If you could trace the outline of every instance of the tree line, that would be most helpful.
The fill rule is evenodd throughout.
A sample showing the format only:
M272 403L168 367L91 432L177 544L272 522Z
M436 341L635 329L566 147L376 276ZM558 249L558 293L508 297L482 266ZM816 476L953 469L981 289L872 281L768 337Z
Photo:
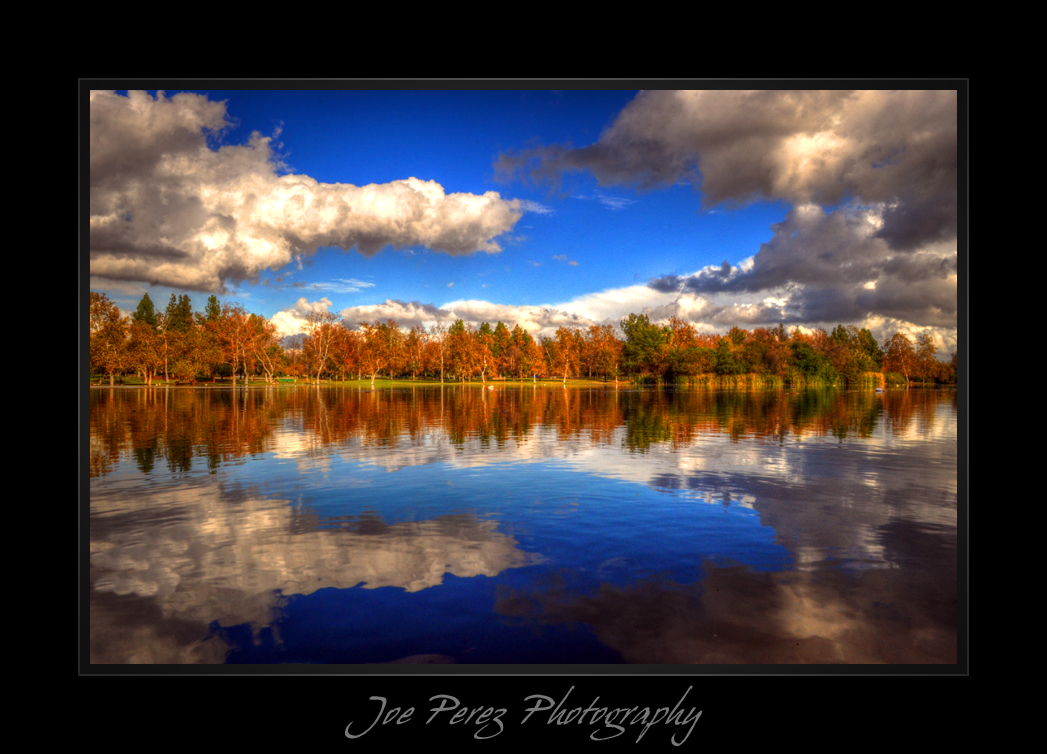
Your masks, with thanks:
M191 384L215 379L262 380L271 384L278 380L369 379L372 385L378 376L460 382L499 379L577 378L702 383L866 386L917 382L948 383L956 381L956 355L948 362L939 361L932 334L922 333L915 343L899 331L880 345L868 329L839 325L829 333L821 329L808 333L783 326L746 330L734 326L724 335L700 333L692 324L676 318L661 326L644 315L630 314L620 322L620 333L611 325L593 325L587 328L560 327L552 336L535 338L517 324L511 331L504 323L468 326L462 321L403 329L394 320L352 323L323 310L308 314L305 334L282 342L273 323L238 304L220 304L212 294L202 312L194 312L188 295L172 295L165 310L159 311L146 293L133 314L125 317L103 293L90 292L90 354L92 375L115 384L116 377L135 373L148 385L159 379Z

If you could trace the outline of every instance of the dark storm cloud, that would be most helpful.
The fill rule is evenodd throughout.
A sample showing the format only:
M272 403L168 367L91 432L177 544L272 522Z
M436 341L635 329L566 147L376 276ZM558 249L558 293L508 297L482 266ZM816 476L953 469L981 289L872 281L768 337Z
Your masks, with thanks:
M709 267L693 276L676 279L678 289L695 293L732 292L755 292L776 288L790 283L809 284L847 284L867 281L874 275L877 265L890 258L890 251L885 242L875 237L876 229L867 216L839 211L828 214L812 204L790 210L785 221L772 226L773 234L771 241L763 244L754 258L752 267L746 270L724 263L718 267ZM669 283L661 278L659 290L664 290Z
M677 302L645 308L643 312L654 322L665 322L673 317L711 327L723 331L735 326L750 327L781 323L792 324L803 320L800 314L779 303L771 302L761 302L746 304L735 303L722 305L707 301L699 309L688 309Z
M957 91L644 91L622 111L595 144L580 148L545 146L500 156L497 166L503 174L554 182L570 171L590 171L601 184L653 188L685 181L700 189L704 207L761 200L786 200L793 205L785 221L773 227L773 238L761 246L749 265L733 266L726 261L689 276L667 275L649 280L649 288L662 293L782 296L788 290L788 307L772 304L750 305L736 311L774 313L810 321L852 321L870 316L885 316L919 324L955 327L957 206ZM719 321L738 306L707 306L694 314L707 322Z
M746 268L726 264L707 268L691 276L665 276L651 280L648 285L659 292L678 292L706 296L769 293L788 296L789 304L781 319L769 319L764 322L855 322L870 317L887 317L925 326L955 327L957 258L954 245L943 244L908 253L892 249L879 233L880 226L875 210L837 210L828 214L814 204L792 209L784 221L773 226L773 238L763 245Z
M590 171L602 185L626 185L649 189L687 180L701 189L705 206L762 199L783 199L796 203L836 204L849 196L863 202L891 204L881 236L897 248L910 249L921 243L954 237L956 224L957 126L956 91L644 91L623 110L595 144L579 148L545 146L501 155L495 165L501 173L556 183L565 172Z
M666 275L661 277L652 279L648 281L648 286L653 289L663 293L671 293L682 289L686 278L675 275Z
M877 235L882 238L894 249L901 251L912 251L927 243L954 240L956 236L957 220L957 193L955 185L919 198L903 201L886 209L883 215L883 228Z
M878 281L875 289L869 290L863 289L854 291L855 308L864 311L872 311L881 316L909 322L917 325L949 328L957 326L957 301L955 280L932 277L916 280L893 276L885 276ZM822 319L829 322L832 318Z

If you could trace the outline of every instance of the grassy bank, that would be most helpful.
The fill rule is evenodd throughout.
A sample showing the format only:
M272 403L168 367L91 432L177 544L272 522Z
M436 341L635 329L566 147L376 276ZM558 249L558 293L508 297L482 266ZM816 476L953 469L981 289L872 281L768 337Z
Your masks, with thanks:
M489 380L485 383L478 380L462 382L450 380L416 379L400 379L376 378L373 389L395 389L428 387L497 389L568 387L600 388L598 389L670 386L712 389L772 390L788 388L795 389L846 388L851 389L906 388L905 376L895 373L867 372L847 383L842 377L833 382L819 376L807 376L795 371L784 378L772 375L753 374L725 375L707 374L683 377L668 381L652 377L632 377L613 380L574 378L564 381L558 378ZM242 379L237 380L236 387L317 387L316 379L300 378L277 378L273 384L261 379L252 378L246 382ZM372 389L371 379L367 378L358 380L320 380L319 386L366 390ZM228 378L219 378L214 381L202 380L191 385L198 388L232 388L233 382ZM138 376L126 376L115 380L115 386L134 387L146 387L145 382ZM187 383L153 379L152 387L191 386ZM109 382L107 377L99 381L97 376L91 378L91 385L107 387Z
M566 383L558 378L511 380L489 380L485 383L478 380L462 382L450 380L441 381L430 379L392 379L379 377L374 382L374 389L384 388L443 387L483 388L490 387L498 389L538 387L614 387L616 382L592 379L567 379ZM341 387L357 389L371 389L371 382L369 378L357 380L343 380L321 379L318 384L315 379L299 378L295 380L288 378L278 378L271 384L262 379L253 378L246 382L242 378L236 381L236 387ZM233 387L231 378L219 378L213 381L202 380L192 384L154 379L151 387L169 387L178 386L204 388L212 387L221 388ZM115 380L115 386L134 387L147 387L146 383L139 377L126 376ZM99 382L97 376L91 379L91 386L109 387L108 376ZM620 379L617 384L619 388L629 387L631 382Z

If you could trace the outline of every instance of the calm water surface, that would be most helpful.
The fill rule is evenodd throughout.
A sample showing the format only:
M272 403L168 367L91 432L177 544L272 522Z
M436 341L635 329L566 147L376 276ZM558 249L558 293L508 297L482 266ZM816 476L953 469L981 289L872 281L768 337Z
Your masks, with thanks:
M539 388L485 390L455 387L374 391L324 388L92 389L90 397L90 653L94 663L955 663L957 642L957 412L955 391L842 392L736 392Z

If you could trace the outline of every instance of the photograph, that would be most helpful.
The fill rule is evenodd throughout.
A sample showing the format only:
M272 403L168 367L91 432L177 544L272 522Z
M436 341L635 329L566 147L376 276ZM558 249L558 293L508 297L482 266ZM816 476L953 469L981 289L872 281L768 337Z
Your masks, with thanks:
M861 673L872 666L904 673L966 674L966 434L967 80L912 81L436 80L180 81L80 80L80 210L82 408L80 673L126 672L126 667L332 668L368 673L620 673L794 672ZM592 687L539 687L518 712L534 718L577 711L633 740L658 718L596 709ZM472 707L449 693L421 711L495 736L504 729L495 708ZM345 738L395 726L401 709L363 694ZM676 725L693 725L701 706L684 679L666 690Z

